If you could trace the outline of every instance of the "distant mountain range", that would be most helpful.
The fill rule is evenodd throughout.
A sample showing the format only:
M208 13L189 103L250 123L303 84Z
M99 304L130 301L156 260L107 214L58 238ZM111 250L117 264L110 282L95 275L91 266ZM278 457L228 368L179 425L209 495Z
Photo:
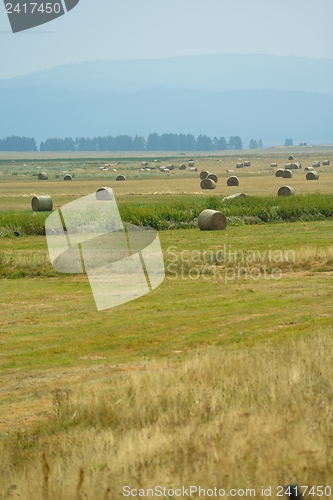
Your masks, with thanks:
M251 138L263 140L264 146L283 144L286 138L293 138L294 142L321 143L333 143L333 60L259 55L209 55L152 60L102 61L86 62L57 67L6 80L0 80L0 138L10 135L33 136L38 142L49 137L88 137L125 134L146 136L152 132L162 133L167 132L201 134L228 138L232 135L240 135L245 147Z

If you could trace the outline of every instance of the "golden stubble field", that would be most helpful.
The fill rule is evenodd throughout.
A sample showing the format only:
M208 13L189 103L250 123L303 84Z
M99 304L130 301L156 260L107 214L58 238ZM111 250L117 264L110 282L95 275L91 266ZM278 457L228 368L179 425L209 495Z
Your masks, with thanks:
M306 148L296 148L295 161L300 162L303 168L299 170L293 170L293 179L275 178L276 168L269 167L272 162L278 163L278 168L283 168L291 151L287 148L271 150L243 151L234 153L226 152L207 155L201 154L181 156L157 156L162 159L156 164L153 159L159 154L141 157L120 156L115 157L105 156L99 159L98 155L81 157L83 153L73 154L68 158L58 153L48 154L44 153L32 154L29 160L20 158L20 154L12 154L5 160L0 153L0 210L29 210L31 206L31 198L36 195L51 195L56 208L80 196L86 195L103 186L112 187L117 198L128 203L142 201L160 201L160 198L176 196L225 196L240 192L250 195L276 195L280 186L285 185L293 187L296 194L305 193L331 193L333 184L333 165L321 166L318 170L320 178L316 181L306 181L304 168L311 165L314 160L322 161L328 159L333 162L332 149ZM219 179L215 190L201 190L199 175L201 170L206 170L217 175ZM187 164L187 160L190 156L194 159L198 172L190 172L188 167L182 172L178 168L181 163ZM230 175L236 175L241 180L238 187L230 187L225 183ZM160 166L167 166L171 162L176 168L168 173L158 171ZM235 163L246 160L251 161L251 166L238 169ZM48 172L49 179L41 182L35 177L41 172ZM66 172L74 174L75 178L71 181L62 181ZM123 182L115 182L118 174L124 174L127 180ZM148 160L148 170L144 170L141 164L142 159ZM101 171L100 167L106 164L110 165L108 171Z

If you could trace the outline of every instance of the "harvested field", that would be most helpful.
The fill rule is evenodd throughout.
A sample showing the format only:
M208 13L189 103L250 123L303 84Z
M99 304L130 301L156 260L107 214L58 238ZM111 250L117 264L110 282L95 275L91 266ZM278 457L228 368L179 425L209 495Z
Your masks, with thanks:
M307 182L303 171L295 171L290 183L297 194L292 197L276 197L282 180L276 178L270 163L285 164L286 150L260 150L260 161L252 151L193 156L197 169L217 173L219 180L213 193L200 191L198 174L185 171L141 171L141 162L158 158L161 165L187 163L188 157L165 155L107 157L100 155L47 155L0 155L0 288L2 307L0 338L0 450L2 459L0 497L40 500L123 499L123 487L146 488L161 484L169 488L197 484L204 488L255 488L259 497L262 485L275 487L294 482L310 485L331 485L333 456L331 396L333 391L331 374L332 342L333 245L330 238L332 222L331 184L333 175L329 165L319 168L320 177L316 183ZM50 195L56 209L103 186L113 189L123 220L133 221L136 214L143 225L161 224L160 238L166 275L163 283L152 292L113 309L97 312L87 275L65 275L52 270L42 230L45 214L32 213L30 202L33 195ZM229 224L224 231L200 231L196 226L198 214L205 208L225 212ZM237 163L241 154L248 158L252 166L237 171L246 197L221 201L226 196L239 193L239 187L226 187L227 171ZM292 150L303 165L332 157L331 150ZM49 181L38 182L36 165L49 174ZM66 169L74 182L63 182ZM111 163L109 171L101 172L99 166ZM119 174L126 175L126 182L114 181Z

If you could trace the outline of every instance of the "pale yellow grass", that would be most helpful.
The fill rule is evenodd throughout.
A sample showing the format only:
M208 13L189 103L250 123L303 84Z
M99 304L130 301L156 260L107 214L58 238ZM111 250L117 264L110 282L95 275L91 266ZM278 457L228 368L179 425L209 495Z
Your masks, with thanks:
M277 195L278 189L283 185L288 185L294 188L296 194L317 193L332 194L333 173L327 171L321 173L318 181L306 181L304 172L298 171L292 179L286 179L276 178L272 172L261 173L248 171L238 174L241 183L236 187L230 187L226 185L228 174L215 170L220 179L215 190L201 190L198 172L191 177L189 173L181 179L178 174L157 174L148 178L141 176L137 179L131 179L124 182L116 182L111 175L101 179L82 180L78 179L68 182L56 180L44 181L37 181L23 178L7 181L1 184L0 210L16 209L25 210L31 210L31 200L34 195L48 195L52 197L55 209L79 197L90 194L100 187L107 186L113 189L117 200L124 202L130 202L132 197L137 201L144 197L159 200L166 197L183 196L227 196L238 192L242 192L250 196Z
M122 499L122 487L128 485L134 488L153 488L158 485L173 488L196 485L206 488L254 488L259 497L262 486L273 486L272 498L276 498L277 486L296 481L302 485L330 485L333 471L333 431L332 328L297 340L290 338L286 344L252 350L225 350L216 347L196 352L187 362L132 365L132 370L113 374L100 385L72 389L68 384L53 384L53 413L40 428L11 436L2 451L1 484L1 498L19 498L23 500Z

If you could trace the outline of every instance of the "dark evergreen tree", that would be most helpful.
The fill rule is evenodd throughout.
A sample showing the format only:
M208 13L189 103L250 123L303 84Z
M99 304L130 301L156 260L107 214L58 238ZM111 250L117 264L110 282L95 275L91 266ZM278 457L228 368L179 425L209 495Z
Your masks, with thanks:
M133 140L133 150L136 151L144 151L146 146L146 142L144 138L144 137L136 135Z
M5 139L1 140L0 145L0 150L5 151L37 151L37 147L35 139L31 138L15 136L9 136Z
M258 144L256 140L252 139L251 138L249 145L249 149L256 149L258 148Z
M228 148L228 144L225 138L224 137L220 137L218 143L218 150L227 150Z
M133 144L132 137L127 135L122 135L115 137L114 142L116 152L117 151L132 151L133 149Z
M228 149L233 150L239 150L243 149L243 146L241 138L238 136L231 136L229 140L228 147Z
M213 150L213 143L211 138L205 135L202 135L200 134L197 139L196 144L196 150L199 151L209 151Z
M161 137L156 133L151 133L153 134L149 134L146 145L146 150L149 151L160 151L161 149Z

